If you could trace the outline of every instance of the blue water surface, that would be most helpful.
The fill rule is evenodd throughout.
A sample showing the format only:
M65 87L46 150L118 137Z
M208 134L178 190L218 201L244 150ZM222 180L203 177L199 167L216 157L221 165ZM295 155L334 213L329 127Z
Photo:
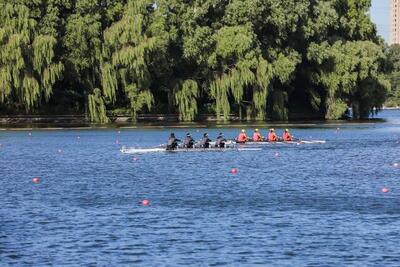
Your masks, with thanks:
M400 111L385 111L379 115L388 122L326 124L291 129L298 138L327 140L327 144L309 145L269 145L260 151L183 153L151 153L134 156L119 153L120 146L152 147L164 143L171 129L120 129L116 129L0 131L0 266L284 266L400 266L400 167L394 167L395 162L400 164ZM206 129L212 138L221 130L228 136L236 136L238 129ZM198 139L205 129L172 129L180 137L190 130ZM151 204L147 206L140 205L141 199L149 199ZM38 185L32 182L33 177L40 177L41 181ZM236 175L229 173L232 168L239 169ZM382 193L383 186L389 189L389 193Z

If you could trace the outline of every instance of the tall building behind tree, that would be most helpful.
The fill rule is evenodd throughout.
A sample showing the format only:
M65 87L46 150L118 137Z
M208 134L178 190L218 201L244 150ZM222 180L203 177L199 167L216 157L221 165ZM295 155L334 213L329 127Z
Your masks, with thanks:
M390 44L400 44L400 0L391 0L391 12L390 10L391 15L390 34Z

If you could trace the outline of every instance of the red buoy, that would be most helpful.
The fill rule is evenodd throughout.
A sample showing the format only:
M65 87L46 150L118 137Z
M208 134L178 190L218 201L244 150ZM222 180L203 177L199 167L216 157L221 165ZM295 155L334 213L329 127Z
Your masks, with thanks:
M239 171L235 168L232 168L231 171L232 174L237 174L238 172Z
M40 183L40 178L38 177L34 177L33 179L32 177L32 182L35 183Z
M150 205L150 201L146 199L145 199L141 201L141 203L143 206L147 206Z
M381 189L382 193L388 193L389 192L389 188L385 187L384 187Z

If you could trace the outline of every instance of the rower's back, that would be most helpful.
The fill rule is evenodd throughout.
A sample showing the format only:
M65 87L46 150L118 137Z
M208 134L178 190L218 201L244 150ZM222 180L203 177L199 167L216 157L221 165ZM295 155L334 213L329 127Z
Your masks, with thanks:
M211 140L207 137L209 136L204 136L200 141L200 147L203 148L209 148L209 143Z

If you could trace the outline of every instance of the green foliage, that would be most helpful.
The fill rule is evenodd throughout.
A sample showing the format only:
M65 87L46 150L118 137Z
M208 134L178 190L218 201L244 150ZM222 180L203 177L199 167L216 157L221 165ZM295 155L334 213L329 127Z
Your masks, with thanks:
M55 52L57 41L53 36L49 35L40 34L38 26L41 22L31 17L30 13L34 13L36 7L33 2L31 8L24 4L13 4L0 2L0 8L2 11L0 17L0 103L10 102L18 106L22 106L27 112L31 111L40 104L41 100L48 101L52 93L54 84L60 79L63 69L62 64L56 60Z
M104 101L104 100L101 94L101 90L97 88L93 89L93 94L88 95L88 102L90 119L92 122L105 123L109 122L109 120L106 114L106 107Z
M385 105L389 107L400 107L400 46L398 43L387 48L386 51L387 60L386 65L386 71L390 80L392 91L388 94L388 98Z
M380 108L384 103L387 93L390 89L388 82L382 74L385 57L381 47L369 41L346 42L338 41L331 45L326 42L319 44L311 44L308 58L313 61L319 66L319 71L314 74L314 82L325 89L325 97L326 119L339 119L347 109L348 103L353 106L354 114L357 118L368 116L370 112L373 108Z
M193 80L186 80L176 89L175 96L175 100L177 105L179 109L179 119L182 121L193 121L198 111L196 98L199 96L199 90L197 82Z
M149 110L153 102L153 97L149 89L152 82L148 66L151 62L151 54L157 50L163 48L164 43L161 36L152 36L152 30L157 30L157 27L152 28L146 14L146 9L147 1L131 0L126 5L126 9L121 19L108 28L104 32L103 56L102 77L102 83L104 96L114 105L118 89L121 88L127 99L133 118L135 119L137 112L141 110L146 106Z
M370 0L197 0L189 1L167 0L22 0L14 1L0 0L0 109L30 112L47 110L49 105L64 106L66 111L87 112L92 122L106 123L116 110L129 110L133 119L142 112L178 113L181 121L193 121L200 112L215 112L219 120L227 120L233 114L245 119L263 120L267 119L288 120L293 112L303 109L330 119L340 118L348 107L352 107L356 118L367 117L372 110L381 108L388 95L390 103L395 103L400 97L400 48L395 46L385 50L369 17Z

